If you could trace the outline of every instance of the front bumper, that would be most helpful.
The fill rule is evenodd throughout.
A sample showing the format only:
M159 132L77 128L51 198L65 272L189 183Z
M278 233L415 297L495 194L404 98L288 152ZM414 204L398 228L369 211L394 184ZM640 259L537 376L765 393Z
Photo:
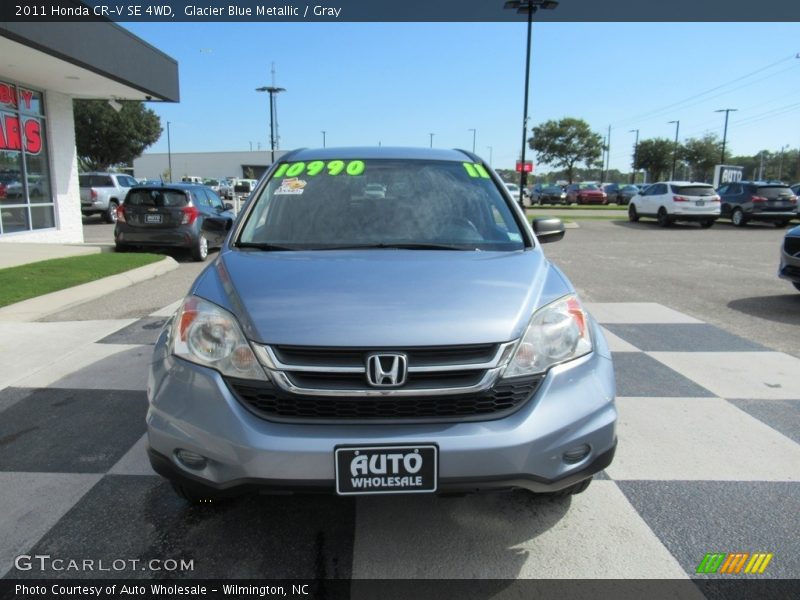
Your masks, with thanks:
M433 443L439 446L439 492L459 492L514 488L524 488L536 492L557 491L591 476L611 464L616 444L615 382L611 357L597 325L593 324L597 346L594 353L551 369L531 399L513 414L494 420L458 423L364 424L277 423L256 417L241 405L218 372L167 355L165 332L157 343L148 384L149 410L147 416L150 458L154 469L169 479L231 493L257 488L278 491L312 491L335 492L334 447L341 445L361 445ZM207 464L201 469L189 469L174 457L179 448L207 457ZM585 444L591 451L578 463L566 461L563 454Z

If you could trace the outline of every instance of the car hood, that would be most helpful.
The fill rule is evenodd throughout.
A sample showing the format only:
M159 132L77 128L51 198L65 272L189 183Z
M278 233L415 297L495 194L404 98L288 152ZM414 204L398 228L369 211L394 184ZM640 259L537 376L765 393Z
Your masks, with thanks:
M573 291L561 272L549 263L539 249L514 252L391 250L313 251L273 252L227 249L199 276L192 292L225 308L237 316L248 338L259 343L324 346L390 346L449 345L504 342L521 336L535 308Z

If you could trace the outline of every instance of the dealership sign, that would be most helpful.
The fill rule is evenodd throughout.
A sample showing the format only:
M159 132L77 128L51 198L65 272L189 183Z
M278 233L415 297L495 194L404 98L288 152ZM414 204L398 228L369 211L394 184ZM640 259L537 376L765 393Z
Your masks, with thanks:
M19 96L15 86L0 82L0 109L4 106L15 112L0 112L0 151L20 151L24 148L25 152L29 154L38 154L42 149L42 142L41 123L39 119L29 117L21 119L15 111L22 104L23 110L31 110L33 102L33 92L19 88Z
M716 188L725 183L742 181L743 176L743 167L739 166L725 165L716 165L714 170L713 185Z

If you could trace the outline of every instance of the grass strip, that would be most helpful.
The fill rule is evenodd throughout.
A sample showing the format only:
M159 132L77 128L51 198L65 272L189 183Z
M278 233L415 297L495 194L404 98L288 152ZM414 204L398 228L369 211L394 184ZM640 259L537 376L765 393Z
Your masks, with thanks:
M120 273L162 260L164 255L129 253L122 254L109 252L88 255L47 260L8 268L0 269L0 306L4 306Z

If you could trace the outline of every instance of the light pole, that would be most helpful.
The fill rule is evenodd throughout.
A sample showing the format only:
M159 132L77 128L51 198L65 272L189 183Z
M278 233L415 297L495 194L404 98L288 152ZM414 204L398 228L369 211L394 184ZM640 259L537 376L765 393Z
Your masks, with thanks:
M322 133L323 147L324 149L326 146L326 132L327 131L323 130L320 132Z
M531 47L531 37L533 14L539 9L550 10L554 9L558 6L558 2L553 0L507 0L504 5L504 9L516 10L518 14L527 14L527 30L524 97L522 128L521 166L520 177L520 194L525 189L527 174L525 170L525 161L527 141L528 103Z
M261 92L266 92L269 94L270 110L270 136L271 158L271 163L274 163L275 140L273 120L274 112L274 95L278 93L286 91L284 88L273 86L265 86L258 88L254 91Z
M473 135L472 152L475 153L476 143L476 130L475 128L471 128L467 131L472 131Z
M679 129L680 121L678 120L668 122L668 124L676 124L675 137L673 155L673 162L672 166L671 179L675 180L676 163L677 159L678 145L678 141Z
M491 146L487 146L487 148L489 151L489 155L490 161L489 159L490 167L492 167L493 157L493 147Z
M724 164L725 153L728 121L729 113L739 110L737 109L726 108L728 109L721 109L713 111L715 112L725 112L725 117L723 139L721 153L720 164Z
M635 181L635 177L637 169L636 169L638 154L638 149L639 129L633 129L628 131L636 133L635 139L632 170L630 183L633 184Z
M782 180L783 159L785 150L788 146L788 144L781 147L780 160L779 165L779 169L778 180Z
M430 148L434 147L433 146L433 138L435 134L433 133L429 133L430 139Z
M169 183L172 183L172 174L171 151L170 127L171 122L167 121L167 125L168 157L168 173Z

